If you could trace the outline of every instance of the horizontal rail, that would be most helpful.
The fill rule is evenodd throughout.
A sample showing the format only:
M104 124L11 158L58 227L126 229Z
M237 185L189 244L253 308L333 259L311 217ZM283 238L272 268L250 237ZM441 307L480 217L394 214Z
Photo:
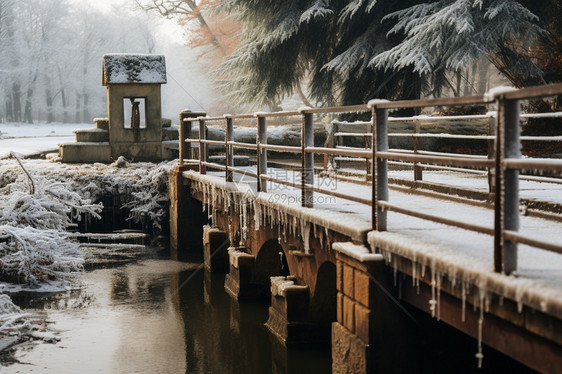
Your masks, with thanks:
M361 133L343 132L337 132L333 134L335 135L333 136L346 136L351 137L355 136L366 137L372 137L372 133ZM389 135L390 137L390 134Z
M528 99L544 97L548 96L561 95L562 93L562 83L553 84L540 86L529 87L507 92L502 95L504 99L509 100L513 100Z
M485 99L484 95L480 95L476 96L472 96L448 98L423 99L419 100L402 100L390 102L379 102L375 104L376 108L381 109L389 109L412 108L424 107L445 106L470 105L488 104L490 102Z
M331 122L339 126L341 126L360 125L367 126L365 125L370 125L373 123L370 121L353 121L355 122L341 121L335 120Z
M494 236L494 229L487 227L468 223L461 221L446 218L432 215L404 208L398 206L384 201L379 201L378 205L383 209L406 215L431 221L467 230Z
M225 115L224 118L235 119L256 119L256 116L253 114L238 114L236 115Z
M417 166L424 169L433 169L438 170L453 171L466 173L482 175L486 175L488 172L481 170L470 169L464 168L459 168L447 166L434 165L421 163L418 163ZM388 164L397 165L408 166L413 167L414 164L410 162L388 161Z
M231 146L241 148L253 149L257 149L257 144L248 143L238 142L228 142L228 145Z
M365 162L365 158L363 157L351 157L341 156L339 157L335 157L336 162L337 161L356 162Z
M421 162L439 165L463 167L494 167L494 160L482 159L476 159L464 157L448 158L418 154L409 154L390 152L378 152L376 157L383 159L399 161Z
M227 119L223 116L217 117L208 117L202 116L192 119L184 119L184 121L202 120L207 121L218 121L225 120Z
M530 238L522 235L516 232L508 230L504 230L504 238L510 241L516 242L518 243L527 245L562 254L562 245L559 245L535 239Z
M235 173L244 175L245 176L249 176L257 179L258 177L259 176L255 173L247 170L243 170L232 167L229 167L229 171L231 171Z
M360 150L344 149L317 147L308 147L304 149L306 153L314 153L330 155L335 155L355 157L366 158L372 158L372 150Z
M389 133L388 136L391 137L399 137L422 138L440 138L455 139L478 140L486 140L495 139L495 136L481 135L460 135L440 133L439 134L419 133Z
M212 168L220 170L226 170L226 166L220 164L203 161L200 162L200 163L205 166L209 168Z
M359 104L361 105L343 106L328 107L318 108L309 108L303 109L299 112L308 114L323 113L343 113L358 112L362 112L371 111L367 104Z
M225 141L223 139L222 141L218 140L211 140L203 139L198 141L199 143L210 144L216 145L220 145L224 146L225 145Z
M296 111L281 111L277 112L270 112L255 113L254 116L257 117L286 117L295 116L299 116L303 113Z
M537 182L546 183L562 184L562 179L560 178L543 177L537 176L521 175L518 177L522 180L533 181Z
M440 170L453 171L457 172L473 174L482 175L487 175L487 171L464 168L460 168L447 166L434 165L422 163L420 163L416 165L424 169L433 169Z
M488 120L496 117L496 112L488 112L487 114L477 115L470 115L448 116L429 116L425 115L406 117L389 117L387 122L411 122L415 121L419 122L421 126L428 125L423 122L432 122L431 125L435 122L443 122L447 121L447 124L455 126L459 124L448 122L449 121L469 121Z
M522 141L562 141L562 136L521 136L520 139Z
M557 118L562 117L562 112L552 112L548 113L522 113L519 117L525 119L528 118Z
M449 153L441 152L423 151L419 151L415 152L411 150L399 149L390 149L388 151L403 154L414 154L425 155L445 157L459 157L461 156L468 159L487 159L487 156L483 155L471 155L465 154Z
M554 160L532 159L505 159L501 165L506 169L530 170L531 171L536 170L545 171L562 172L562 160Z
M261 149L276 151L283 152L287 152L300 153L303 149L299 146L285 146L281 145L265 144L260 144Z

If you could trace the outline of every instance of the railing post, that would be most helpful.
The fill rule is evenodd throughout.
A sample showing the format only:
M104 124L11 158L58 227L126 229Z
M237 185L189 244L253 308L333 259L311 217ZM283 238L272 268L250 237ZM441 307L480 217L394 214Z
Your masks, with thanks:
M203 163L208 161L207 154L207 144L200 141L207 139L206 123L204 119L200 119L199 122L199 156L200 166L199 170L200 174L206 174L206 165Z
M233 182L233 173L231 169L234 167L234 161L233 148L229 144L233 139L234 132L233 129L233 119L227 115L225 115L226 119L226 123L225 146L225 169L226 167L225 174L226 182Z
M187 110L182 110L179 115L179 157L178 164L182 165L190 152L191 143L187 144L185 141L188 136L190 136L190 131L188 131L187 126L188 121L183 121L187 118L187 114L191 111ZM189 122L189 127L191 127L191 122Z
M314 134L313 113L305 113L303 110L303 120L301 138L301 191L302 207L313 207L313 191L306 188L306 185L313 185L314 181L314 157L313 153L307 153L305 148L314 146Z
M492 172L492 168L488 168L487 172L488 184L490 193L494 192L495 188L495 183L494 176ZM494 158L494 139L487 139L487 156L490 160ZM487 133L489 137L495 133L495 129L496 119L491 115L488 120L488 129Z
M413 124L414 124L414 128L413 147L414 154L417 154L420 149L422 145L422 139L418 136L415 134L419 134L421 130L421 124L419 120L418 119L414 119ZM421 182L422 178L423 180L422 169L417 162L414 162L413 168L414 170L414 180L416 181L420 180Z
M520 108L518 100L506 100L501 96L497 96L497 120L495 154L496 159L495 166L495 225L494 248L494 268L496 272L503 272L508 275L517 269L517 243L504 239L504 230L518 231L519 227L519 170L503 169L503 161L507 158L521 158L520 143Z
M387 213L377 205L379 201L388 201L388 163L386 159L377 159L377 152L384 152L388 151L388 109L377 109L375 104L368 103L372 108L373 134L373 145L372 149L373 153L372 162L373 162L372 205L372 221L373 229L379 231L386 231L387 227Z
M186 139L191 139L192 125L192 121L186 119L193 118L202 116L206 116L206 112L193 112L189 110L182 110L179 115L179 165L183 164L185 159L193 157L191 155L192 147L191 142L186 142Z
M370 180L372 172L372 167L371 169L372 163L368 158L365 159L366 167L366 183ZM371 136L370 140L368 136L364 136L364 142L366 151L367 150L371 148L373 143L373 140ZM368 131L372 134L373 129L373 125L371 120L371 124L367 127Z
M257 191L260 192L267 192L267 183L262 183L261 176L263 173L267 174L267 150L261 148L261 144L267 144L267 126L266 117L258 115L258 130L256 139L257 147Z

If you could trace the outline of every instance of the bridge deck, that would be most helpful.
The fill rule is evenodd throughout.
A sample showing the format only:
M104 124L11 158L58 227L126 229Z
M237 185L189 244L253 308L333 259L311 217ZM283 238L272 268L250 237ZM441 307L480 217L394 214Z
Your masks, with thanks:
M302 220L346 234L358 241L369 242L374 252L376 246L385 254L388 261L396 263L398 258L411 260L415 278L415 268L422 274L427 267L440 276L446 276L451 283L474 285L484 295L491 293L514 300L521 306L525 305L562 319L562 255L519 244L518 257L519 261L517 273L509 276L495 273L493 267L493 237L392 212L388 213L388 230L384 232L371 231L371 206L316 193L314 208L301 208L300 203L300 190L274 183L268 183L268 192L256 194L255 198L262 204L267 204L271 214L281 211ZM389 201L401 207L491 228L494 224L494 214L493 210L430 197L390 190ZM562 245L559 223L535 217L520 216L521 234ZM562 202L562 184L521 181L521 198L541 197L550 201ZM447 172L428 172L423 175L436 182L487 190L485 177ZM315 184L325 189L335 188L339 192L368 199L371 195L371 187L333 180L329 178L315 178ZM209 172L206 176L190 171L183 174L188 178L226 188L223 172ZM286 178L292 181L300 181L298 172L269 168L267 174L278 179ZM255 193L256 179L235 175L235 183L229 188L250 187ZM390 172L390 178L403 176L405 171Z

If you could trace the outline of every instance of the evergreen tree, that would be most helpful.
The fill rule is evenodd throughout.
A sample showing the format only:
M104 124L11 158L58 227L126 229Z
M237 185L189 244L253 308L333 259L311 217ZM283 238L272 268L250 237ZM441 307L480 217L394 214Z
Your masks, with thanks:
M352 1L330 0L284 1L251 1L229 0L221 2L221 10L237 17L244 26L240 44L231 56L219 67L217 75L220 85L229 96L240 101L272 106L282 98L298 90L303 86L316 105L352 104L365 101L373 97L410 98L418 97L421 89L420 83L413 79L413 69L402 69L391 74L368 67L370 60L391 46L386 36L390 26L381 22L383 15L400 9L404 4L411 5L411 0L400 3L388 0L356 0Z
M535 65L536 57L531 58L529 52L539 35L545 35L541 26L553 18L544 7L530 0L440 0L424 2L417 0L392 1L388 0L239 0L205 1L169 0L157 2L169 5L167 9L175 10L183 3L208 10L216 1L218 11L236 19L243 27L239 45L216 70L216 82L233 101L275 108L283 98L294 93L299 93L305 103L311 102L315 105L353 104L373 98L410 99L426 94L441 95L443 88L452 88L455 94L471 92L467 88L461 93L461 77L470 70L476 75L476 62L486 58L517 86L544 83L543 72ZM559 0L549 0L548 3L558 4ZM457 80L456 89L451 82Z
M384 22L395 21L390 34L402 33L405 37L399 44L371 59L370 66L392 70L411 67L422 76L429 78L435 94L439 94L442 79L446 73L463 71L484 55L517 87L543 83L542 72L530 58L528 51L541 30L535 23L539 19L519 2L511 0L442 0L435 2L420 4L384 16Z
M541 31L537 24L538 18L519 2L512 0L442 0L422 3L418 1L364 0L341 1L337 0L227 0L221 2L221 10L237 17L244 26L240 44L219 68L217 76L220 84L227 94L239 101L270 105L300 89L303 84L308 87L308 94L319 104L348 104L362 102L374 97L393 99L417 98L423 93L441 94L443 87L452 86L449 80L472 67L484 55L517 86L543 83L542 72L529 56L528 49Z

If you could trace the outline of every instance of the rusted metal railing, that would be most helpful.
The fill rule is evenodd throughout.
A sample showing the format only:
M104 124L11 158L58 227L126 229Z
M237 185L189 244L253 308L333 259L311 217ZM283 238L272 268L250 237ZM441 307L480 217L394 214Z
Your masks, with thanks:
M497 272L511 273L517 269L517 243L524 244L555 252L562 253L561 245L534 239L519 234L519 188L520 170L562 173L562 162L551 160L534 160L522 159L520 149L522 140L539 140L562 141L562 137L520 137L520 119L538 117L562 117L562 113L550 113L523 115L519 113L521 100L531 99L562 94L562 84L557 84L510 91L503 91L493 95L397 101L374 100L364 105L322 108L304 108L297 112L285 112L226 115L222 117L206 117L204 113L181 112L180 117L180 164L186 159L199 163L199 171L203 174L209 169L225 171L226 182L234 182L234 173L256 178L258 192L266 192L269 181L301 190L301 203L303 207L313 208L313 193L319 193L360 203L371 205L373 230L385 231L387 227L387 212L390 211L493 236L494 240L494 267ZM429 214L389 203L389 187L388 166L391 162L412 165L414 170L414 180L421 180L423 168L486 173L489 181L490 191L494 193L494 227L487 227L462 221ZM422 117L408 117L414 121L414 134L389 133L389 122L405 119L389 118L389 111L396 109L468 105L494 105L498 108L496 113L468 117L484 121L488 127L488 135L449 135L445 137L457 139L480 139L487 142L488 155L479 156L422 151L419 139L437 135L421 133ZM371 199L350 195L338 191L321 188L314 185L314 154L323 154L329 156L341 156L363 159L370 163L372 187ZM314 114L331 114L369 111L372 116L370 134L335 132L340 136L357 136L370 140L371 150L348 147L315 147L314 142ZM302 120L300 147L267 144L267 118L300 116ZM267 175L268 151L300 154L300 184ZM234 123L236 119L254 120L257 131L255 144L234 141ZM236 147L256 152L256 173L234 167L234 154ZM224 122L226 130L224 140L207 140L207 123L213 121ZM410 136L414 139L414 150L401 150L389 149L389 137ZM225 147L225 165L208 161L208 145ZM192 139L191 124L194 120L199 122L199 139ZM198 155L195 160L191 143L198 143ZM533 181L544 177L525 177Z

